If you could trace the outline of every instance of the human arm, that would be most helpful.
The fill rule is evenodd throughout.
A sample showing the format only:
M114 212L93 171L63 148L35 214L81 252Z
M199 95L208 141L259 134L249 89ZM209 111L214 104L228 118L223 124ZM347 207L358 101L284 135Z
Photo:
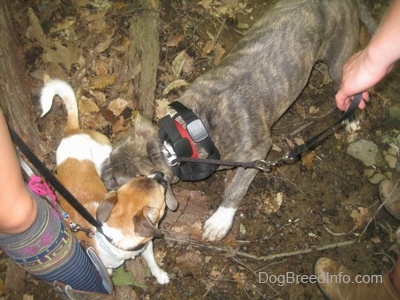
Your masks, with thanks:
M381 80L385 75L389 73L395 63L400 57L400 0L393 0L377 31L366 48L357 53L350 58L343 68L342 81L340 88L336 95L336 101L337 107L341 110L346 110L350 104L352 96L358 93L362 93L363 99L368 100L369 96L367 90ZM364 108L366 103L362 101L359 107Z
M37 204L32 197L24 183L18 159L6 123L4 116L0 109L0 233L21 233L30 227L36 218L37 212Z

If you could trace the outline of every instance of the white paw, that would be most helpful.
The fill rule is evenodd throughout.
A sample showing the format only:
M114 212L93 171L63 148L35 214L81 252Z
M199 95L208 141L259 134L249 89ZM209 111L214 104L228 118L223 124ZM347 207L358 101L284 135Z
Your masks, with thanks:
M220 240L226 236L229 231L231 227L233 222L233 218L236 211L236 209L232 208L219 207L215 213L206 221L204 225L203 240L216 241Z
M165 284L169 283L169 277L168 273L161 269L157 269L159 270L154 271L154 274L152 271L153 276L156 277L157 280L159 284Z

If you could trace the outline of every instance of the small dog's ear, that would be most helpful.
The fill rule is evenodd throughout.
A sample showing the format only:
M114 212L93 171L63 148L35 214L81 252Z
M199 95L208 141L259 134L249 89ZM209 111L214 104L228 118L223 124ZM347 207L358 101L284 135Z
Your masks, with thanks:
M166 202L167 206L171 211L175 211L178 207L178 202L175 197L173 193L170 185L168 184L166 192Z
M156 237L158 238L162 236L161 231L155 227L160 215L160 210L156 208L149 207L145 207L140 211L133 217L133 221L135 226L134 230L137 235L144 237Z
M96 211L96 217L99 222L104 223L108 220L109 217L113 208L117 202L118 200L117 193L116 191L112 191L107 194L105 198L99 205Z

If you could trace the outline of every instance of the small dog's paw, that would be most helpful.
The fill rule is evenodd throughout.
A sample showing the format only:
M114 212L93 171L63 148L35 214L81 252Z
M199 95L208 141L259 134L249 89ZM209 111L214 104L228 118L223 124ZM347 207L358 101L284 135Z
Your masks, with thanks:
M219 207L217 211L205 222L204 227L203 240L216 241L220 240L226 236L230 229L232 225L234 216L236 209L232 208Z
M155 276L159 284L165 284L169 283L169 277L168 273L161 269L155 271L153 275Z

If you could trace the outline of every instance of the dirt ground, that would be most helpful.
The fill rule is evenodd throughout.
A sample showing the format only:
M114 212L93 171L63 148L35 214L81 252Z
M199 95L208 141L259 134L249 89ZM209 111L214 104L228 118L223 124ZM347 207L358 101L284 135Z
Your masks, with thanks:
M173 187L180 204L178 212L169 212L159 226L165 231L165 239L155 240L154 246L157 260L170 275L171 283L161 287L148 273L141 258L128 262L113 275L120 299L319 299L323 297L315 283L278 281L283 276L313 275L313 264L318 257L325 256L339 261L360 274L379 274L387 272L393 265L396 253L394 232L399 223L379 206L376 185L368 181L368 169L358 160L346 154L347 145L355 139L366 139L378 145L381 154L389 147L381 138L384 133L400 127L388 118L388 109L400 103L398 96L400 74L397 67L390 75L371 91L371 100L362 118L360 130L351 134L339 128L302 157L301 161L258 174L235 218L233 229L225 239L216 243L208 243L201 240L201 225L220 204L225 182L231 172L218 172L205 181L194 183L178 183ZM25 27L27 35L21 38L21 45L25 52L25 63L31 79L34 111L39 115L37 100L44 74L68 80L81 97L81 125L102 131L113 139L126 126L130 126L130 117L136 109L131 87L126 77L129 18L142 12L129 1L43 0L15 1L14 7L19 13L19 25ZM274 1L265 0L231 1L185 1L167 0L161 2L160 25L160 62L157 75L156 99L176 99L184 89L180 85L165 96L162 92L178 79L191 82L202 73L212 68L250 26ZM307 86L296 103L273 128L274 149L269 153L268 160L279 158L295 144L308 139L339 118L340 112L335 109L334 97L337 87L328 79L324 64L317 64ZM54 155L66 116L60 101L56 103L48 116L38 120L39 127L48 146L49 154L46 162L50 168L54 168ZM26 274L21 287L26 299L59 299L50 287ZM2 255L0 259L0 299L14 299L22 291L4 293L3 285L10 273L11 262ZM389 0L367 2L376 19L381 19ZM398 171L383 163L373 169L387 175L399 175ZM43 30L46 45L34 34L34 15ZM178 63L184 66L178 74L174 68ZM277 281L264 282L266 274ZM110 108L114 103L119 114Z

